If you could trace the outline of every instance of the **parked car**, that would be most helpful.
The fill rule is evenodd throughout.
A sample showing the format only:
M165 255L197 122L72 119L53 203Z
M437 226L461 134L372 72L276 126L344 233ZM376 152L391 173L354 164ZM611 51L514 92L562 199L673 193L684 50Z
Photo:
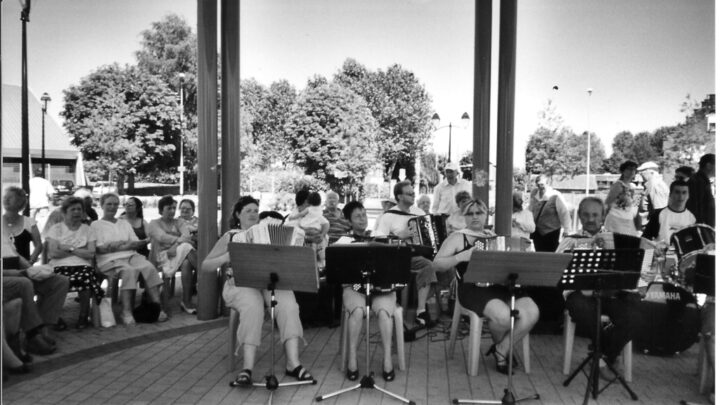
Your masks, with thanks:
M99 181L94 183L92 190L93 199L98 200L104 193L117 193L117 188L114 182L107 181Z
M52 184L55 190L53 197L53 204L59 205L65 197L73 194L75 186L73 181L69 180L52 180L51 184Z

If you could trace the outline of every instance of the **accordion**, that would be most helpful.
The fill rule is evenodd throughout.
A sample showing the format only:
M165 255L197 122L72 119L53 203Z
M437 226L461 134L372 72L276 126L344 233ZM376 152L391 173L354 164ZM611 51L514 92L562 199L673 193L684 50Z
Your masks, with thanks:
M246 236L247 243L263 244L287 246L304 246L304 232L301 228L274 223L266 222L261 222L248 229Z
M432 249L431 256L435 255L447 236L446 221L446 217L441 215L425 215L414 217L408 220L408 227L412 235L412 244L428 247Z

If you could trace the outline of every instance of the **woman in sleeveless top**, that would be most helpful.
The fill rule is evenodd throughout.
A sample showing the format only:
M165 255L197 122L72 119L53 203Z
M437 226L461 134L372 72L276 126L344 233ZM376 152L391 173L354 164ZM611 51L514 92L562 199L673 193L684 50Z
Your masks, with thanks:
M267 290L236 286L232 277L232 269L228 273L229 277L223 288L222 295L227 306L237 311L239 315L239 324L237 330L237 351L243 351L243 368L230 386L251 387L253 383L252 374L257 348L261 342L262 324L264 320L264 304L269 304L270 295ZM301 365L299 359L299 340L303 338L303 330L299 315L299 308L293 292L288 290L275 290L276 305L275 309L276 319L280 337L285 349L286 375L294 377L300 381L313 380L311 373ZM258 201L250 196L243 196L235 203L230 224L231 230L225 233L216 243L202 263L202 272L214 272L221 266L230 264L228 243L233 242L247 243L246 231L259 222Z
M129 197L125 202L124 206L126 210L121 218L125 219L131 226L135 234L139 240L144 240L148 239L148 235L146 231L148 225L143 216L143 205L140 199L134 197ZM149 249L147 244L145 244L136 249L136 252L148 258L149 256Z
M619 168L621 174L619 179L611 186L605 201L607 212L604 227L608 232L637 236L637 230L635 226L634 219L637 212L637 208L634 204L634 191L632 182L636 175L638 166L636 162L630 161L625 161Z
M35 220L25 216L20 213L27 203L27 195L21 188L12 186L5 189L5 194L3 200L3 205L5 212L2 217L3 233L10 237L19 256L28 261L28 265L34 264L38 259L43 250L40 233ZM30 242L33 242L33 252L30 251Z
M510 346L510 310L509 306L510 296L509 292L505 286L494 285L489 287L478 287L472 284L461 283L473 250L482 249L489 239L497 236L492 232L484 229L487 218L487 207L482 201L472 200L462 207L467 227L450 235L443 243L433 262L439 270L449 271L454 268L457 272L458 280L457 294L461 304L465 308L472 311L486 319L494 343L488 354L492 353L495 357L497 370L506 375L510 364L507 358ZM520 313L515 323L514 338L516 342L521 340L532 328L538 320L539 312L535 303L528 297L521 297L516 299L516 308Z

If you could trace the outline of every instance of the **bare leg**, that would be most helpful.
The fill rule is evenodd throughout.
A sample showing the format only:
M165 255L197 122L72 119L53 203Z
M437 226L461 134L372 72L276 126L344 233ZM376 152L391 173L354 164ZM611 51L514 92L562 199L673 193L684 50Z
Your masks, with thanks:
M295 337L287 340L284 345L286 354L286 370L293 370L300 365L299 356L299 347L298 342L299 338Z
M243 369L252 370L254 366L255 361L255 357L257 346L247 344L243 344Z
M123 310L123 315L127 315L132 316L132 309L133 311L132 302L134 301L135 289L121 289L121 295Z
M363 312L364 312L361 308L357 308L350 313L347 319L348 325L348 363L347 368L354 371L358 370L357 359L357 348L359 340L359 336L362 328Z
M506 353L509 348L509 343L506 338L510 327L510 314L509 307L502 301L498 299L492 299L487 304L483 312L483 316L487 319L490 332L493 340L499 353Z
M388 313L383 310L378 312L378 323L380 331L383 348L383 371L389 372L393 369L391 348L392 344L393 323L392 319Z
M181 266L181 279L183 292L182 293L182 300L186 307L191 308L192 306L191 297L192 299L193 283L193 268L190 262L186 258L183 262Z
M87 320L89 315L90 299L90 290L84 290L77 293L80 300L80 308L79 315L80 319Z
M417 293L418 295L417 299L418 303L417 310L418 313L425 311L427 301L431 287L430 285L427 285L419 288Z

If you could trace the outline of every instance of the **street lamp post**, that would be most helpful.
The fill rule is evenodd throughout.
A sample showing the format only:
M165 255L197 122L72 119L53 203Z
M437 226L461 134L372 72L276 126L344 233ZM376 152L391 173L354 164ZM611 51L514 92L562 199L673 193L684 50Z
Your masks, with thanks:
M185 76L184 72L179 74L180 84L180 125L181 129L180 140L180 166L179 164L180 184L179 191L181 196L184 195L184 173L185 169L184 162L184 143L183 139L185 127L184 122L184 82Z
M442 129L446 127L449 129L448 150L448 164L451 160L452 140L452 129L453 125L451 121L447 126L440 127L436 127L435 131ZM466 126L470 118L467 112L464 112L461 117L461 119ZM441 121L439 116L436 112L432 117L432 120L436 125Z
M21 58L21 156L21 167L22 165L21 176L22 187L29 195L30 165L29 136L28 109L27 56L27 42L26 23L29 22L30 8L31 4L30 0L25 0L20 2L22 7L20 19L22 23ZM25 205L24 215L29 215L29 204Z
M590 120L590 104L591 96L593 91L592 87L587 89L588 97L587 124L587 145L586 168L586 193L585 191L586 196L589 196L590 182L590 157L591 143Z
M42 172L43 178L47 179L46 172L45 149L45 118L47 111L47 103L52 100L46 91L41 97L41 101L43 102L42 111L42 133L41 150Z

